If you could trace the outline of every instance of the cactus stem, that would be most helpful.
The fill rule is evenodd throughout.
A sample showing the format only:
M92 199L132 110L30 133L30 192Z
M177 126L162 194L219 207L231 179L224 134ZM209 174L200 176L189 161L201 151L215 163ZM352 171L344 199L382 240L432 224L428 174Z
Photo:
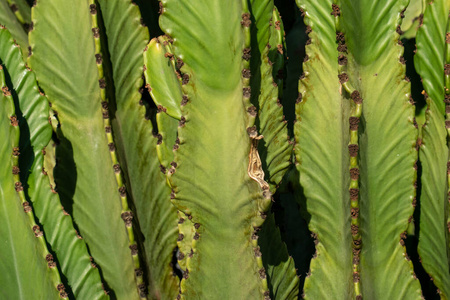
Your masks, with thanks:
M97 6L94 0L89 0L89 10L91 15L93 38L94 36L95 58L98 71L103 121L112 163L111 167L114 172L118 188L118 192L121 200L122 209L121 216L124 222L128 234L129 246L135 270L141 270L138 249L134 236L133 225L133 214L129 208L126 190L121 173L115 170L120 170L120 164L119 164L112 134L110 121L108 104L109 100L106 96L106 81L104 75L100 35L100 31L97 18ZM147 299L146 285L145 285L143 277L143 272L134 272L138 293L141 299Z
M345 44L345 35L340 29L340 7L336 4L332 4L332 10L331 14L335 17L336 35L336 41L338 44L338 75L341 85L350 96L353 101L349 121L349 127L350 139L348 147L350 158L350 184L349 191L351 203L351 232L353 241L352 245L353 249L352 254L354 293L356 300L362 297L361 291L360 270L360 257L362 242L360 230L359 203L359 177L360 173L358 160L359 142L358 130L362 111L362 99L360 93L352 85L346 72L348 60L346 55L347 53L347 48Z
M47 265L51 270L55 288L57 288L59 292L60 298L68 298L64 285L62 284L57 265L47 247L47 243L45 239L44 234L39 225L37 225L35 216L29 202L27 201L22 184L20 180L19 158L20 152L19 147L20 129L15 112L15 107L13 98L9 89L6 85L5 76L2 65L0 65L0 84L3 95L8 103L9 107L7 110L12 114L9 117L14 137L12 148L11 165L12 163L12 174L14 182L14 187L20 200L25 213L28 218L30 226L35 236L38 240L40 245L43 258L47 261Z
M445 86L444 87L445 95L444 99L445 107L445 121L447 132L447 140L450 141L450 129L447 125L450 120L450 59L450 23L447 21L447 27L445 39L445 55L444 78L444 82ZM448 233L450 233L450 166L450 146L449 150L447 166L447 177L448 193L449 197L448 199L449 203L447 206L447 221L446 219ZM448 241L448 249L450 249L450 238ZM450 22L450 13L448 19Z
M26 27L27 27L26 21L24 16L23 16L21 11L20 11L19 7L16 2L15 0L8 0L8 3L11 10L15 15L17 19L20 23Z

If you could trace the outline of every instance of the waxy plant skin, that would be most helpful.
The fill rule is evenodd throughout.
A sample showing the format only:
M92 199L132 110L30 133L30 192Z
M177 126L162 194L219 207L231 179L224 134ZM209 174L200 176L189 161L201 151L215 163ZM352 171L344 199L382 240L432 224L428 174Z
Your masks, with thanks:
M450 151L450 0L159 0L0 0L0 284L0 299L169 299L203 300L370 299L450 299Z

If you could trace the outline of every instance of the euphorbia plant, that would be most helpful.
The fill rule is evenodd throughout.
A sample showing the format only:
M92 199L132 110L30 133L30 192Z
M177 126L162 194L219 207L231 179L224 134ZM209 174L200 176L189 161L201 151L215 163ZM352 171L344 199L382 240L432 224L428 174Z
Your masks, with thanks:
M164 0L159 3L122 0L36 0L31 9L24 0L0 0L0 86L0 110L2 174L0 178L0 278L2 299L101 299L298 299L420 299L423 295L432 297L435 288L442 299L450 299L448 204L448 147L447 142L450 71L448 16L450 1L439 0L426 5L393 0L297 0L308 38L295 106L287 97L296 86L284 83L283 74L292 83L292 62L285 71L286 50L283 23L273 0ZM280 231L277 225L292 222L276 212L283 194L296 199L314 242L314 251L303 266L294 248L285 246L283 240L300 237L301 228ZM418 125L403 53L401 22L406 13L410 28L404 37L417 37L416 70L423 79L428 106ZM283 114L295 109L294 137L288 136L288 124ZM405 239L415 233L419 240L418 245L405 247ZM309 239L302 238L297 245L307 253ZM407 256L417 250L420 257L412 260Z

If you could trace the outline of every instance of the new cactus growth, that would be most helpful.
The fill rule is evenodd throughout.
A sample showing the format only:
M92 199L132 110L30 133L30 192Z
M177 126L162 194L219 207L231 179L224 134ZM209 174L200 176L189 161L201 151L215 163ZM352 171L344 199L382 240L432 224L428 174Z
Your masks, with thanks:
M299 0L293 1L255 0L171 0L151 1L107 0L35 0L0 0L0 133L4 140L0 145L0 299L422 299L450 299L449 137L450 133L450 1L438 0L426 3L420 0ZM405 61L403 41L414 38L418 48L413 61ZM411 92L411 81L421 77L426 101ZM280 13L292 13L284 25ZM300 49L289 49L304 38ZM417 71L411 80L405 74Z

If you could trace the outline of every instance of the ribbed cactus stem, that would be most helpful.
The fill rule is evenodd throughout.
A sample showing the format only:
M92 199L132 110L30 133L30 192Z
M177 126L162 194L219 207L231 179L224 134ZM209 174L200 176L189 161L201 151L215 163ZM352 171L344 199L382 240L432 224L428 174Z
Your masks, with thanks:
M110 152L112 164L111 169L115 174L118 192L120 196L122 208L121 216L125 224L128 235L129 246L134 265L136 282L139 293L141 299L147 299L146 292L146 285L143 279L143 272L140 266L140 262L137 244L135 240L133 229L133 214L128 205L126 189L122 178L120 166L117 156L110 122L108 104L109 100L106 96L106 80L104 76L100 35L100 30L97 17L97 7L94 0L89 0L89 5L92 23L92 30L94 41L96 62L97 64L99 83L101 94L103 122Z
M248 173L251 178L259 183L264 192L264 199L258 205L258 221L252 223L253 229L253 233L250 237L259 271L258 275L262 282L262 290L264 295L264 299L270 299L270 295L265 268L264 267L262 257L259 250L257 233L263 223L266 216L266 212L270 205L271 199L271 194L269 190L269 186L264 180L264 174L261 167L261 161L258 153L257 146L258 140L262 138L258 133L255 123L257 112L255 106L251 104L250 72L251 30L251 17L247 1L243 0L242 5L243 11L241 23L244 34L244 52L242 58L242 67L243 67L241 79L243 84L243 103L247 113L247 132L251 141L249 160ZM259 173L255 174L255 170Z
M271 32L277 42L277 51L271 56L269 52L269 58L273 64L273 78L278 87L278 96L281 98L283 94L283 76L284 58L285 40L283 26L281 18L279 13L276 7L274 7L271 22L271 26L274 26L275 30Z
M445 78L444 80L445 86L444 91L445 89L445 97L444 101L446 106L445 107L445 119L446 119L445 123L447 131L447 137L448 135L447 141L450 141L450 22L450 13L449 15L449 22L447 22L447 27L445 39L445 59L444 74ZM447 165L448 197L449 202L447 206L447 229L450 235L450 149L449 153ZM448 245L448 249L450 249L450 239L448 239L449 244Z
M18 6L16 1L14 0L8 0L8 3L11 9L15 15L18 21L23 24L26 24L26 20L24 16L22 14Z
M353 243L352 244L352 260L354 291L355 299L362 299L360 276L360 256L362 244L360 229L359 204L359 177L360 171L358 162L359 142L358 131L362 109L362 99L360 93L352 85L349 80L347 73L347 48L345 42L345 36L341 31L339 19L340 19L340 10L337 4L332 4L332 13L335 17L336 35L336 39L338 46L338 66L339 78L341 85L346 91L339 91L343 93L347 92L353 101L349 119L349 130L350 139L348 147L350 158L350 181L349 192L351 203L351 231Z
M6 98L7 104L3 104L10 107L6 110L10 112L9 118L12 128L14 139L12 145L12 154L11 156L12 172L14 183L14 187L21 202L23 208L28 218L31 229L38 240L41 248L39 250L42 256L47 262L47 266L50 268L54 286L58 290L60 297L64 299L68 298L68 294L65 292L65 288L61 280L57 266L52 254L49 251L47 247L47 243L44 237L44 233L35 221L35 216L29 202L26 199L23 186L20 180L19 158L20 152L19 146L20 134L19 120L15 112L15 107L13 98L9 89L6 84L5 75L2 64L0 67L0 84L4 97Z

